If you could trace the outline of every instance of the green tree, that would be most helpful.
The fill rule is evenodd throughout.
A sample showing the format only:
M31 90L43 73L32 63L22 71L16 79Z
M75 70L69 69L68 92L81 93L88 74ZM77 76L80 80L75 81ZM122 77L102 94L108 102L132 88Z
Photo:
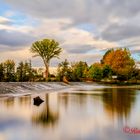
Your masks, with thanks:
M71 77L70 79L71 75L70 77L71 71L70 65L67 59L64 59L66 60L58 64L57 75L58 76L56 76L58 81L62 81L63 77L66 76L70 81Z
M110 78L111 75L112 77L113 72L110 66L108 65L104 65L102 70L103 74L103 78Z
M133 70L135 71L132 72L132 78L130 79L136 80L140 80L140 69L137 68Z
M12 60L6 60L4 63L5 79L6 82L15 81L15 62Z
M90 65L89 72L89 77L93 79L93 80L100 81L103 77L103 73L101 65L102 64L97 63L93 64L91 67Z
M18 65L16 73L17 81L22 82L24 81L24 74L25 76L24 71L24 63L22 62L21 61Z
M17 75L17 81L22 82L29 81L33 81L33 79L35 75L33 68L32 70L31 62L27 62L23 63L25 62L20 62L17 68L16 77Z
M46 79L48 80L49 73L49 69L50 61L52 58L58 58L58 57L60 54L62 50L59 46L59 43L52 39L42 39L44 40L34 42L32 45L31 49L30 49L33 54L36 54L33 56L40 56L42 59L44 63L46 69L45 74L46 72Z
M3 63L0 63L0 82L4 81L4 67Z
M83 79L81 78L86 78L87 76L87 74L88 66L86 62L79 61L81 62L78 62L76 63L71 66L72 68L72 76L73 74L72 79L75 81L80 81Z

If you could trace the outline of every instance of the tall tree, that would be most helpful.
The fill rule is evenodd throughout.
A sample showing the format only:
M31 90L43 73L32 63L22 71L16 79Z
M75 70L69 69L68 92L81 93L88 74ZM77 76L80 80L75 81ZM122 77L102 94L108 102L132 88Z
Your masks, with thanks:
M53 58L58 58L58 57L60 54L62 50L59 46L59 43L56 41L52 39L42 39L44 40L34 42L32 45L31 49L30 49L33 54L36 54L33 56L37 57L35 56L40 56L42 59L44 63L46 70L45 72L46 76L47 81L48 79L49 74L49 70L50 60Z

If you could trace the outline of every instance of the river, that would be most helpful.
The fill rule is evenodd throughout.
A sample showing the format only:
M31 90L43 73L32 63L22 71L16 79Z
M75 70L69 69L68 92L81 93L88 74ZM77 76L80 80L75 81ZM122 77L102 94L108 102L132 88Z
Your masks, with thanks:
M103 85L92 83L76 83L63 89L47 91L42 93L37 92L33 94L29 94L20 96L13 96L13 94L10 96L4 96L0 97L0 140L140 140L140 90L135 86L127 86L107 85ZM38 106L33 104L33 98L39 95L44 101L44 102Z

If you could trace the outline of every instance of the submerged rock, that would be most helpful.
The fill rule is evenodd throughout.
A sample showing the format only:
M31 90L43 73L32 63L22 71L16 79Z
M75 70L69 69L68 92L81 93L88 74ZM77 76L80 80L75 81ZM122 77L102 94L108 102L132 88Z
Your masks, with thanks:
M34 105L38 106L45 101L43 100L38 96L34 98L33 97L34 103Z

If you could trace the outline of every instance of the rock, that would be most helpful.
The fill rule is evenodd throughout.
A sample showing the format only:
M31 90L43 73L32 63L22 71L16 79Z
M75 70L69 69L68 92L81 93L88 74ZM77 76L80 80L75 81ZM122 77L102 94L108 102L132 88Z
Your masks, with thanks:
M34 103L34 105L38 106L45 101L43 100L38 96L34 98L33 97Z

